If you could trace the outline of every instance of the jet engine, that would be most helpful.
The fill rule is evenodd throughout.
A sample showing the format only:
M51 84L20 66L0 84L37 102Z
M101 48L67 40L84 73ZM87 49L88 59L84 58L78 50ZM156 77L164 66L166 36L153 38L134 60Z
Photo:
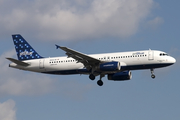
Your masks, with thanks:
M124 72L119 72L112 74L108 74L107 78L108 76L108 80L119 81L121 81L130 80L132 77L131 71L122 71Z
M99 65L99 70L104 71L116 71L120 70L120 62L106 62L108 63L103 63Z

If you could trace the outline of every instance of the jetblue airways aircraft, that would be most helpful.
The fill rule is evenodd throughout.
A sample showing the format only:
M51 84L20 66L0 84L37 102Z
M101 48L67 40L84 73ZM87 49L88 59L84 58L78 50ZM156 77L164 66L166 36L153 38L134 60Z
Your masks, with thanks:
M102 54L94 54L90 55L84 54L66 47L64 47L56 45L56 48L65 51L67 56L63 57L61 57L45 58L39 55L21 35L18 34L12 35L13 40L17 54L18 60L13 58L6 58L12 62L9 66L14 68L35 72L50 74L64 75L77 74L87 74L91 80L95 80L96 76L100 76L100 80L97 81L97 84L102 87L103 83L102 79L106 74L108 79L108 80L119 81L130 80L132 77L131 70L133 70L150 69L152 78L155 78L154 71L155 68L159 68L169 66L175 63L176 61L173 57L169 56L165 52L154 50L133 51L129 52L106 53Z

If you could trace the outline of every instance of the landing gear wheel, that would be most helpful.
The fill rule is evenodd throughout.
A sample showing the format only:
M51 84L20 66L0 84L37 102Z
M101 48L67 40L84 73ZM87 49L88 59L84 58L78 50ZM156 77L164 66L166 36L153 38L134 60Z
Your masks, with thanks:
M149 70L151 70L151 76L154 80L155 76L154 73L154 69L153 68Z
M90 74L89 77L91 80L95 80L95 76L92 74Z
M151 75L151 76L154 80L155 76L155 75Z
M103 81L102 80L98 80L97 83L100 87L101 86L103 85Z

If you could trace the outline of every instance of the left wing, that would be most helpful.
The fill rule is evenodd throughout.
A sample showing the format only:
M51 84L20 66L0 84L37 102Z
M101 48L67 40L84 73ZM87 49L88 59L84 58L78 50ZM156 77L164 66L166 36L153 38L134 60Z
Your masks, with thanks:
M78 61L79 62L83 63L86 68L89 69L94 67L98 65L99 65L99 63L103 62L100 60L87 55L71 49L66 47L63 47L56 45L57 50L59 48L65 51L67 56L70 57L71 57Z

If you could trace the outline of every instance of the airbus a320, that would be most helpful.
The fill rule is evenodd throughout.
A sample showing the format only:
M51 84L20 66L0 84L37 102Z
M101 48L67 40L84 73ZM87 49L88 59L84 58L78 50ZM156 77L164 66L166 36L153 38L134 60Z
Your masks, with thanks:
M121 81L130 80L132 77L131 70L150 69L151 73L151 77L154 79L155 78L154 69L169 66L176 62L175 58L171 57L166 53L162 51L149 49L149 50L136 51L124 52L109 53L99 54L94 54L88 55L71 49L63 46L56 45L56 48L65 51L67 56L60 57L46 58L39 55L23 37L19 34L14 34L16 35L12 35L13 40L18 59L10 58L6 58L12 62L9 66L10 67L23 70L41 73L61 75L82 74L89 75L89 79L94 80L97 76L101 76L97 82L98 86L102 86L103 84L102 78L106 75L108 80L117 81Z

